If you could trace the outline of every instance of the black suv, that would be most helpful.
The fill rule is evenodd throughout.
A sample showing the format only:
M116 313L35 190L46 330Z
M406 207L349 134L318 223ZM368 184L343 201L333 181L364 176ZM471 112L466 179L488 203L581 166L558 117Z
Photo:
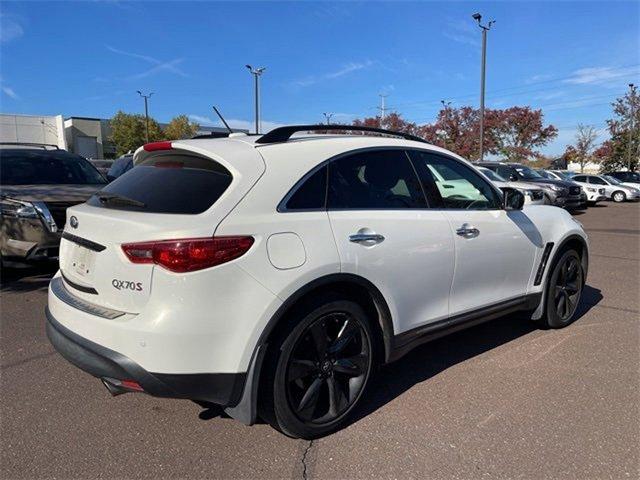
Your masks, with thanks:
M583 203L583 199L581 198L582 188L574 182L568 181L545 178L529 167L521 164L514 163L492 162L476 162L474 165L485 167L495 172L508 181L517 181L537 184L544 190L546 201L550 204L568 209L568 210L580 208Z
M61 234L66 222L66 208L85 201L106 184L105 180L95 167L84 158L53 146L29 144L16 144L0 143L0 264L11 263L22 264L37 260L57 259Z

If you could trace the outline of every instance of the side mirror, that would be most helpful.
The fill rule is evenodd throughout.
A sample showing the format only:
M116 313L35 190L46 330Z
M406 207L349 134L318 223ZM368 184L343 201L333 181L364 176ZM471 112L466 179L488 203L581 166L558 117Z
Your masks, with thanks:
M515 182L519 180L519 178L514 174L510 174L509 179L509 181Z
M504 210L521 210L525 202L525 196L520 190L513 188L506 187L501 189L503 193L503 206Z

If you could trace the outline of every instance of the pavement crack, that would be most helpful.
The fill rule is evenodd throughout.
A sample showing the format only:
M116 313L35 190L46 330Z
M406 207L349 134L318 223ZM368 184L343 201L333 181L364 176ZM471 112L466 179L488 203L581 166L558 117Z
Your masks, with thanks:
M302 461L303 469L302 476L303 480L308 480L309 477L307 461L307 457L313 445L314 441L315 440L311 440L306 447L302 457Z

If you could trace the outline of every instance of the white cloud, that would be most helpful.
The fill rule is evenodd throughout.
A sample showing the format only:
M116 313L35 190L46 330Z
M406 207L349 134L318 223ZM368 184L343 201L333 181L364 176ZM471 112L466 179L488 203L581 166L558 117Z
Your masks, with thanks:
M445 37L458 43L476 47L480 45L479 37L480 37L479 31L471 21L465 21L459 20L455 21L451 20L446 23L446 29L443 33Z
M252 133L255 129L255 122L241 119L226 119L230 127L236 129L245 129ZM212 118L195 114L187 115L189 119L203 126L224 126L220 120L213 120ZM262 133L266 133L271 130L286 125L281 123L265 120L261 120L261 129Z
M182 58L178 58L167 61L162 61L156 58L150 56L122 50L106 45L106 48L110 51L119 55L126 56L144 61L152 66L152 67L143 72L129 76L129 79L138 79L150 76L163 71L169 72L184 77L188 76L185 72L178 68L178 65L182 63L184 59Z
M320 82L324 80L329 80L336 79L354 72L371 67L375 62L369 60L362 62L350 62L344 65L340 68L334 71L319 75L311 76L292 82L292 85L298 87L306 87Z
M631 76L640 75L640 66L633 66L631 67L591 67L579 69L573 72L570 78L564 80L564 83L579 85L601 85L606 84L615 79L617 84L621 78Z
M15 18L8 16L4 14L0 14L0 43L6 43L16 39L22 37L24 33L23 27L17 22Z
M18 101L19 97L12 88L6 86L2 86L1 88L4 93L11 98Z

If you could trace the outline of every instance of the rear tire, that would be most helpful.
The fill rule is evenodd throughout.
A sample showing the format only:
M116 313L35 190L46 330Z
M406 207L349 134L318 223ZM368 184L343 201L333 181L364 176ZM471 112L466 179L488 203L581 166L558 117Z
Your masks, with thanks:
M561 253L559 258L550 271L545 291L545 311L543 316L539 321L540 326L544 328L563 328L571 323L580 302L583 286L584 275L579 254L574 250L570 249Z
M374 365L375 349L374 333L364 310L357 303L331 295L326 295L298 313L295 319L291 319L267 357L268 370L265 374L264 393L262 397L263 417L275 427L287 435L296 438L312 439L325 435L343 427L364 393Z
M612 198L614 202L619 203L623 202L626 200L626 196L624 192L620 191L616 191L612 194Z

